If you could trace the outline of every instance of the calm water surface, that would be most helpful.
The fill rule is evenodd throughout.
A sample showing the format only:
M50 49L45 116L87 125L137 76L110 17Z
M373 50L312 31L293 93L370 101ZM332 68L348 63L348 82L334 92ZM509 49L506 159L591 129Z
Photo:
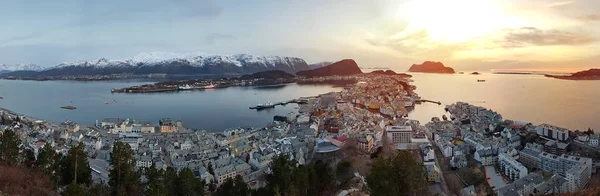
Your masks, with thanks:
M444 106L458 101L462 101L491 109L500 113L504 119L518 120L536 124L547 123L571 129L586 129L590 127L596 130L600 130L600 81L581 81L561 80L544 77L543 75L511 75L484 73L480 75L456 74L452 75L411 73L415 84L417 88L416 92L423 98L442 102L441 106L433 104L424 104L417 107L408 117L420 120L422 125L434 116L440 117L444 112ZM486 82L477 82L478 78Z
M147 82L125 82L121 81L103 82L49 81L40 82L36 81L20 81L0 80L0 96L4 97L0 102L0 106L22 114L52 121L61 122L68 119L83 124L90 125L105 118L127 118L157 123L160 118L169 117L176 120L182 120L186 127L219 131L229 127L242 126L263 126L272 120L274 115L284 115L296 110L297 104L290 104L272 109L258 111L248 109L248 107L269 101L275 102L286 101L303 96L312 96L333 91L341 91L341 88L325 85L300 85L292 84L279 88L270 88L257 89L250 87L235 87L202 91L187 91L175 93L129 94L110 93L111 88L120 88L135 85L143 84ZM58 107L67 105L77 106L77 110L66 110Z
M18 81L0 80L0 96L4 97L0 102L0 106L27 115L59 122L69 119L82 124L92 124L97 120L112 117L129 118L157 123L160 118L167 117L183 121L186 127L217 131L236 126L262 126L271 121L274 115L283 115L296 110L297 105L278 106L274 109L261 111L249 110L248 107L259 103L285 101L304 96L312 96L332 91L339 91L343 88L326 85L288 85L282 88L268 89L256 89L249 87L236 87L203 91L191 91L175 93L137 94L111 94L109 89L149 83L126 81L96 82L55 81ZM489 108L499 112L507 119L531 122L535 124L548 123L572 129L586 129L590 127L600 131L600 81L573 81L553 79L538 75L497 75L486 73L479 75L456 74L452 75L411 73L419 95L424 98L443 102L441 106L433 104L421 104L408 117L419 120L423 124L429 121L431 117L444 115L444 106L458 101L463 101ZM67 105L77 106L77 110L65 110L58 107ZM482 78L487 82L476 82Z

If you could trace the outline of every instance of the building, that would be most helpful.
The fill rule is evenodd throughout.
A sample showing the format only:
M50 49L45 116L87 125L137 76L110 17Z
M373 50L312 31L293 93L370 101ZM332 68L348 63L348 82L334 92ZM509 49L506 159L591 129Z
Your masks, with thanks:
M462 168L467 166L467 158L463 155L454 155L451 159L450 161L451 167L456 168Z
M512 157L504 153L500 153L498 156L498 161L500 169L509 178L514 181L522 178L528 175L528 171L526 167Z
M537 135L544 136L551 139L556 139L560 141L564 141L568 139L569 135L569 130L564 128L557 127L552 125L544 124L542 124L536 127L536 129Z
M480 163L481 165L486 166L493 165L497 162L498 158L498 154L496 150L491 149L488 149L484 150L480 150L476 151L474 155L474 159Z
M539 150L539 149L527 147L526 146L523 150L519 151L519 156L518 160L525 166L531 169L535 169L539 168L539 165L541 161L540 158L540 154L543 152Z
M590 158L573 156L565 155L556 155L548 153L542 153L540 156L541 160L540 165L540 169L544 171L553 173L565 178L568 184L568 191L573 192L577 191L587 185L591 177L592 163L592 159Z
M441 176L440 178L441 172L441 171L437 165L435 165L435 162L424 162L425 168L426 166L427 176L427 180L430 182L437 182L437 183L441 182Z
M590 134L589 141L589 145L594 146L595 146L595 147L599 145L599 134L592 134L591 136Z
M533 195L534 193L535 187L537 187L541 185L545 182L544 178L538 173L532 173L528 175L518 180L517 180L512 183L498 189L497 191L497 195L500 196L516 196L520 195L522 196Z
M410 126L386 126L386 134L388 138L391 142L395 144L402 143L409 143L411 142L412 134L412 127Z
M567 143L557 142L553 140L548 140L544 145L544 152L545 152L557 155L561 155L565 153L569 144Z
M174 125L173 121L169 118L164 118L160 120L159 119L160 132L163 133L171 133L177 131L177 127Z

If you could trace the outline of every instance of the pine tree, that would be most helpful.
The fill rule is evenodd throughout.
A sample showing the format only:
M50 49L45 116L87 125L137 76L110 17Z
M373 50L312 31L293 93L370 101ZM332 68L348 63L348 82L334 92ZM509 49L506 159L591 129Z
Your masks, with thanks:
M178 189L177 183L178 175L174 168L170 167L169 167L165 170L164 175L164 185L166 188L169 195L177 195L178 192L177 187Z
M36 164L44 173L49 174L53 172L52 166L54 165L55 157L56 156L58 156L52 148L50 144L46 143L43 148L39 149L38 156L37 161L36 159Z
M6 129L0 137L0 161L3 162L7 163L9 165L14 165L18 164L19 160L19 153L21 142L17 135L13 130L9 129Z
M145 175L147 179L145 193L145 195L152 196L164 196L168 195L168 190L164 183L165 182L164 175L164 171L162 170L158 170L155 165L154 162L151 167L144 170L145 171Z
M85 193L87 192L83 186L79 184L78 184L73 181L72 183L67 186L63 193L63 195L68 196L84 196L88 195Z
M135 169L135 161L133 157L133 152L128 144L126 144L120 141L114 143L112 152L110 155L110 162L109 162L112 167L109 174L109 184L111 188L114 195L139 195L143 193L140 187L140 177L139 173Z
M66 185L73 183L88 185L91 183L91 169L85 152L83 143L78 143L80 144L70 149L66 157L62 161L62 174L61 178L62 182L61 184Z
M427 194L426 172L424 166L415 160L409 151L400 151L390 157L378 157L373 163L369 173L366 178L368 189L372 195L396 195L400 194L405 195L423 195Z
M250 195L250 192L247 185L243 180L243 178L239 175L238 175L234 178L230 178L225 181L221 186L219 186L214 195L217 196L228 196L232 195L239 196L243 196Z
M204 191L204 185L203 181L195 176L194 175L191 169L187 168L183 168L179 173L177 183L178 189L177 187L178 193L178 195L190 196L195 195L203 195Z
M21 159L22 164L29 168L33 168L35 165L36 160L35 155L35 153L30 149L25 149L21 155L22 156Z

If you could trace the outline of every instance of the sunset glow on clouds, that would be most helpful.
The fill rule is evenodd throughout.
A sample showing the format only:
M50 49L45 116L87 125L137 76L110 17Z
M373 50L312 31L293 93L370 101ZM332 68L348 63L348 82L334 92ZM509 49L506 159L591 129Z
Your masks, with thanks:
M553 1L549 0L415 0L395 1L389 0L372 2L355 0L342 2L336 1L207 1L177 0L166 3L162 1L109 1L91 3L87 1L61 3L40 1L35 4L18 1L8 2L0 8L0 12L4 15L0 20L7 30L0 32L0 60L4 63L32 63L51 65L64 61L106 57L116 59L129 57L141 52L161 51L176 52L192 52L199 51L218 54L248 53L260 55L275 55L296 56L306 59L309 63L353 58L363 67L387 67L403 70L412 64L428 60L441 61L460 70L521 69L546 69L577 70L600 66L600 1L590 0Z

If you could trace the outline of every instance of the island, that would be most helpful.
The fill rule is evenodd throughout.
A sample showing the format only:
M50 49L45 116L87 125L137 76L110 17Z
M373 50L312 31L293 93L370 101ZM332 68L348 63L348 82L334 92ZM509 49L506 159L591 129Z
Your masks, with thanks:
M454 69L453 68L444 66L444 64L440 62L428 61L426 61L421 64L414 64L407 70L410 72L414 72L433 73L455 73Z
M345 59L317 69L299 72L297 76L281 70L273 70L258 72L237 77L225 78L203 79L185 80L158 82L153 84L149 84L134 86L118 89L112 89L111 92L116 93L144 93L171 92L193 90L207 90L219 88L225 88L233 86L252 86L260 88L265 87L280 87L289 83L308 84L331 84L339 86L344 86L358 82L357 78L351 76L359 74L363 74L354 60L349 59ZM403 77L411 77L407 74L394 74Z
M591 69L574 73L570 75L555 75L545 74L546 77L557 78L555 79L575 80L600 80L600 69L594 69L596 68L592 69Z
M329 76L337 75L341 76L359 74L364 73L360 69L356 62L352 59L346 59L339 61L329 65L311 70L300 71L295 74L298 76L310 77Z

